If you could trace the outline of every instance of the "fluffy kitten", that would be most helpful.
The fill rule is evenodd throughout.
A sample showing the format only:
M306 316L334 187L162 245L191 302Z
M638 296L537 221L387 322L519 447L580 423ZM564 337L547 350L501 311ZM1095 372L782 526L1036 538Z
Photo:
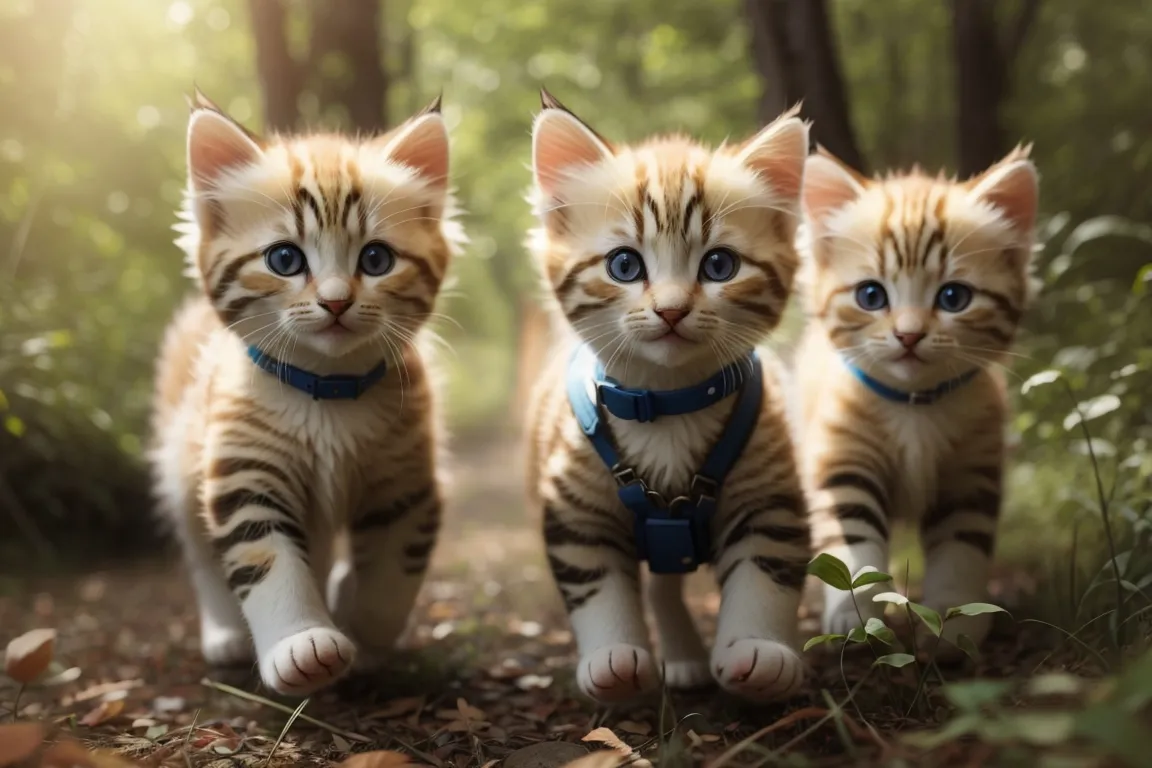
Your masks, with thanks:
M210 663L246 662L255 654L263 682L278 693L305 695L341 676L360 652L387 652L404 628L437 537L441 502L434 462L435 425L428 373L415 345L416 335L431 311L450 261L452 225L447 219L448 138L438 102L387 135L354 139L331 135L255 137L198 94L188 128L189 185L180 242L202 293L178 311L165 337L157 371L152 459L162 511L176 524L190 566L200 608L202 652ZM288 365L312 375L351 377L318 384L317 397L343 392L344 399L315 399L290 380Z
M575 334L539 380L530 412L530 496L543 513L543 531L551 568L568 609L579 648L578 684L587 695L602 702L624 699L654 686L658 679L641 606L638 554L632 515L617 496L617 482L582 431L565 391L571 349L586 343L611 377L626 387L665 390L693 386L747 355L779 323L799 263L793 244L808 135L806 124L790 113L741 144L711 149L684 137L655 138L632 146L609 143L545 93L534 127L534 202L540 222L529 243L555 304ZM723 687L753 700L783 697L796 690L805 674L795 647L798 599L809 555L808 522L776 377L765 370L762 405L750 439L719 491L718 507L711 520L712 562L723 594L717 636L710 658L683 603L681 574L651 575L648 592L662 641L664 681L672 687L695 687L715 677ZM600 412L625 463L666 499L692 493L694 474L723 431L738 396L729 396L700 410L643 424Z
M912 173L865 179L826 154L815 154L808 162L803 198L810 239L805 278L809 325L796 362L802 410L801 467L813 517L815 546L844 560L854 573L864 565L888 570L890 520L901 519L918 524L925 553L924 603L939 610L984 599L1002 489L1003 430L1007 413L1004 387L996 369L1007 354L1030 296L1030 263L1038 190L1037 174L1026 149L1018 149L979 176L964 182ZM825 589L824 630L841 633L861 623L848 594ZM947 640L966 633L977 643L986 635L991 622L984 616L948 621ZM856 596L865 619L883 612L870 596L892 586L874 585Z

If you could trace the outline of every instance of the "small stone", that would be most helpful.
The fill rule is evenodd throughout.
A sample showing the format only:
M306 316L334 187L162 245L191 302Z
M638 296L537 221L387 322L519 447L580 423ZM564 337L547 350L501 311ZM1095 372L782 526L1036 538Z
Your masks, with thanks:
M582 746L568 742L546 741L518 749L506 756L503 762L503 768L559 768L587 754L587 750Z

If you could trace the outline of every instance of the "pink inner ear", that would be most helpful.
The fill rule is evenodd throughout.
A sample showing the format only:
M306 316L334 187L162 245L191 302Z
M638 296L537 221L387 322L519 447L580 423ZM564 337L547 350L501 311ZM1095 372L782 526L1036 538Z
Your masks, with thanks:
M770 125L750 142L743 159L745 165L759 173L777 193L792 201L799 199L803 181L805 162L808 152L808 132L804 123L796 118L790 118Z
M1017 231L1024 233L1031 232L1035 223L1038 201L1038 186L1036 174L1031 163L1024 161L1009 168L1000 177L993 179L987 188L977 187L978 196L998 209Z
M405 131L390 150L389 157L394 161L413 168L423 179L435 188L442 189L447 188L449 169L449 144L446 127L441 116L434 113L418 118L415 124Z
M200 191L217 183L222 175L229 170L256 162L260 155L260 149L240 128L225 117L212 111L202 110L193 114L189 127L188 146L188 162L194 188Z
M859 183L833 160L820 155L814 155L808 159L806 166L803 193L803 203L808 216L811 220L819 222L838 209L857 199L864 190Z
M576 166L595 164L607 156L608 151L599 140L573 117L559 110L546 110L538 119L535 130L533 158L535 178L538 186L545 195L554 196L559 185Z

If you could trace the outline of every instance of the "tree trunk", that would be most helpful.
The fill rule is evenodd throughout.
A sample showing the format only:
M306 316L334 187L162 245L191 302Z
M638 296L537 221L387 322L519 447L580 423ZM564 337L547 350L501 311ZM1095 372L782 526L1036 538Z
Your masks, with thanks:
M313 28L309 70L317 77L316 90L322 107L342 107L347 113L349 127L361 133L369 134L383 131L388 124L386 112L388 82L382 59L381 43L382 3L371 0L334 2L330 0L313 0L312 20Z
M753 61L765 84L760 109L761 120L765 122L803 98L803 114L813 121L814 139L848 164L861 171L866 168L852 125L845 84L825 0L746 0L745 6L750 28Z
M296 125L298 113L298 102L302 85L302 75L299 64L292 58L287 39L287 14L282 0L249 0L249 9L256 54L256 69L262 92L265 126L267 130L282 132L291 131Z

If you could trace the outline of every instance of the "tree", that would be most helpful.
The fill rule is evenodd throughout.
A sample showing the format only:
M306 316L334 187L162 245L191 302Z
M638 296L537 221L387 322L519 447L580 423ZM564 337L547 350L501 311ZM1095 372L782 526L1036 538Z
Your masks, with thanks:
M1012 68L1039 10L1039 0L1023 0L1016 17L1002 34L996 19L993 0L953 0L952 7L957 93L958 168L961 176L969 176L979 172L997 160L1007 150L1002 111L1010 90Z
M759 115L761 122L767 122L798 101L803 100L803 114L813 121L813 131L816 141L850 165L862 171L866 168L852 124L844 80L825 0L745 0L746 14L751 34L751 52L754 65L764 83Z
M294 128L298 122L300 97L306 89L315 92L322 110L343 112L344 127L363 133L375 133L387 126L387 93L389 84L381 49L382 3L369 0L362 2L327 2L323 0L310 0L311 37L306 61L297 61L289 48L287 32L288 11L283 0L247 0L256 52L256 67L262 90L266 125L272 130L285 131Z

